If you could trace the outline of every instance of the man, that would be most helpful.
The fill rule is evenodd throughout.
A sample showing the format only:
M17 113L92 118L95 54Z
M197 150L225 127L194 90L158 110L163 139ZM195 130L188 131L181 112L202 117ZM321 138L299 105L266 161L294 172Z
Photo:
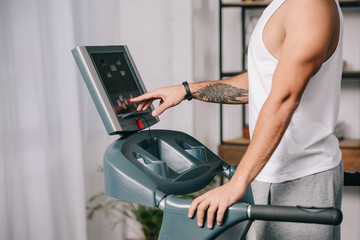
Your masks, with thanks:
M131 100L140 102L138 110L146 109L156 99L161 99L159 107L154 110L153 115L159 115L168 108L177 105L191 93L193 98L209 102L226 103L249 103L249 123L252 140L233 177L229 182L200 196L193 201L189 210L189 217L193 217L196 211L198 225L202 226L206 214L208 227L212 228L215 220L220 226L227 208L238 201L243 197L248 186L252 184L256 204L297 205L324 207L334 206L340 208L342 193L342 172L341 153L338 142L333 133L338 113L342 62L342 16L338 3L334 0L274 0L265 10L253 32L249 46L248 58L249 72L225 80L195 83L162 88L153 91ZM291 223L259 222L256 227L257 239L340 239L340 227Z

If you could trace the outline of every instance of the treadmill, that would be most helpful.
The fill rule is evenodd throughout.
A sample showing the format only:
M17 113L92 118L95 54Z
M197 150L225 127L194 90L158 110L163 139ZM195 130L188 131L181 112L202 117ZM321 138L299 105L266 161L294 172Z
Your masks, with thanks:
M189 194L200 190L209 184L216 175L221 174L230 180L236 169L236 165L231 166L224 161L193 137L183 132L168 130L150 130L160 119L151 115L153 108L152 104L146 111L136 111L138 103L131 103L129 99L146 93L146 89L127 46L79 46L72 49L72 53L105 127L109 135L119 135L119 138L109 145L104 154L103 164L105 184L105 193L111 197L125 201L159 208L164 211L159 240L196 239L221 239L221 235L236 224L239 238L245 239L253 220L297 222L339 225L342 220L342 212L335 208L318 208L312 207L290 206L255 205L250 186L242 200L229 208L224 217L223 224L219 226L215 224L212 229L197 226L196 216L190 219L187 215L191 200L178 198L177 195ZM206 218L203 225L206 226Z

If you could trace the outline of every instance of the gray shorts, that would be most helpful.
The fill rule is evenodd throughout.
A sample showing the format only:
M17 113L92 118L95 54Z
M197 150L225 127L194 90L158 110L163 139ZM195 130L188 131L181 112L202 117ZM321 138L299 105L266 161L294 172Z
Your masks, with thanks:
M343 165L342 161L338 166L330 170L293 180L281 183L265 183L254 180L251 186L253 191L254 199L256 204L280 205L297 206L295 205L322 207L334 207L341 208L343 181ZM336 240L340 239L340 225L336 226L313 224L276 222L260 221L255 221L255 228L257 240L266 240L270 239L283 240L292 240L296 239L319 240Z

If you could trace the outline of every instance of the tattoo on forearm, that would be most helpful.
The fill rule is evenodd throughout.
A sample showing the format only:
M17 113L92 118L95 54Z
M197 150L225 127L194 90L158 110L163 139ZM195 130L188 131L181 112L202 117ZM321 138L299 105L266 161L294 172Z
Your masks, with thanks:
M222 103L241 103L246 102L240 98L248 97L248 89L244 89L238 88L228 84L218 83L217 83L205 87L193 93L193 95L198 97L198 99L205 101L211 102Z

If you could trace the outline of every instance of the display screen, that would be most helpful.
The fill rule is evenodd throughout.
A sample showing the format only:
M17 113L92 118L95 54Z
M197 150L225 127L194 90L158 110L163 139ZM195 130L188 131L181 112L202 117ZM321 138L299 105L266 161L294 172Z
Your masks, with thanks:
M126 113L135 112L138 104L136 103L130 103L128 99L141 95L133 74L130 70L128 63L123 52L115 52L113 53L92 53L91 55L100 76L103 85L111 101L114 110L118 117Z

